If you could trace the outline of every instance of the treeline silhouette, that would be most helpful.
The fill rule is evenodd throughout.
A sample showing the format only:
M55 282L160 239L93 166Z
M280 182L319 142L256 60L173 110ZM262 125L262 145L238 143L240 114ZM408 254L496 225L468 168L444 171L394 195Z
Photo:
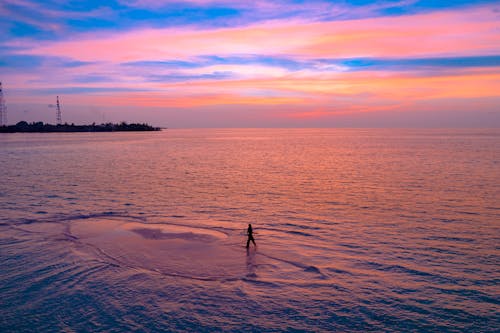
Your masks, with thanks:
M94 123L89 125L84 125L66 124L68 123L55 125L41 122L35 122L29 123L25 121L21 121L14 125L4 126L0 126L0 133L32 132L44 133L57 132L103 132L126 131L160 131L161 128L152 126L148 124L130 123L122 122L118 124L108 123L98 125Z

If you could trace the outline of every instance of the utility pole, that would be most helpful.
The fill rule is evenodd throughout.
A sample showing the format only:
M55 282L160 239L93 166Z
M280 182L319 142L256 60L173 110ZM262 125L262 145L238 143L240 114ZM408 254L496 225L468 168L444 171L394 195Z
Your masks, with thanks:
M0 81L0 126L6 126L7 124L7 108L5 104L5 101L3 93L2 84Z
M62 124L61 108L60 107L59 96L57 96L56 109L56 117L57 123L58 125Z

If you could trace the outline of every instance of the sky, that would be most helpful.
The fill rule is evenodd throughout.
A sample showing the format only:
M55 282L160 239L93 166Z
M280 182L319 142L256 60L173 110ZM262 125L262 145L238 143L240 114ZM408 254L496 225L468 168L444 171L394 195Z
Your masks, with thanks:
M224 127L500 127L500 2L475 0L440 1L436 0L337 1L317 0L255 0L251 1L203 0L158 1L152 0L78 1L64 0L1 0L0 6L0 74L10 125L22 120L56 123L55 96L61 99L63 123L145 122L158 126L173 128Z

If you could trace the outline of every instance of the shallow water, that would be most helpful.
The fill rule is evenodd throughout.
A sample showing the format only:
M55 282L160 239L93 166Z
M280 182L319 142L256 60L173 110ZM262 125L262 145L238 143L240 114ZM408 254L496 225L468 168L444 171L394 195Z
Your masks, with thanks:
M447 130L234 129L228 130L168 130L158 133L5 134L0 136L0 332L100 331L104 332L211 331L346 331L496 332L500 330L500 137L499 130ZM245 229L249 222L254 226L257 249L245 250Z

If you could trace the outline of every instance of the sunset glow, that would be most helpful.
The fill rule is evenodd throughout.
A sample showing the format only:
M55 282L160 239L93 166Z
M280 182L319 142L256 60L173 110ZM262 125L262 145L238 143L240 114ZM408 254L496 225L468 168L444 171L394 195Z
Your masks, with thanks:
M56 1L6 0L0 6L2 39L0 58L0 75L9 109L9 121L53 121L53 110L46 107L60 94L64 107L64 119L71 122L128 121L147 121L162 126L180 127L369 126L413 126L415 117L419 119L418 126L500 126L500 45L499 8L495 1L471 1L464 5L440 5L427 1L394 1L361 5L354 3L275 1L240 2L212 1L121 1L104 4L90 1L82 5L61 5ZM454 121L435 123L427 112L448 116L455 114ZM380 114L376 122L360 116L368 112ZM200 113L204 114L203 123L196 120Z

